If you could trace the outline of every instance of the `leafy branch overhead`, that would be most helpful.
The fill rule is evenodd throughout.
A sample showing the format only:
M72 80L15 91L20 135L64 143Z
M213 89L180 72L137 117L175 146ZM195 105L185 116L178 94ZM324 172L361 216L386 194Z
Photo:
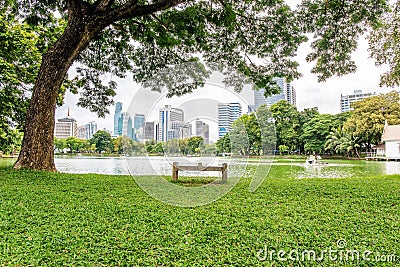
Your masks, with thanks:
M355 70L355 66L349 55L356 49L358 37L366 31L370 25L376 26L378 19L385 10L386 6L385 1L371 0L362 1L322 0L304 0L297 10L293 10L282 0L233 1L229 0L195 1L173 0L147 1L132 0L128 1L106 0L89 1L77 0L62 1L58 0L41 1L29 0L18 1L8 0L4 3L3 13L14 14L31 25L41 26L50 29L57 23L53 14L59 14L67 23L66 27L72 27L81 23L88 33L87 44L77 48L79 53L71 61L78 63L80 68L73 83L66 83L83 90L79 104L92 110L103 116L107 111L106 106L112 103L115 88L113 82L99 86L99 77L125 77L128 73L132 73L134 81L143 84L153 90L168 90L170 96L188 93L203 85L210 72L218 70L226 75L225 83L239 91L247 83L252 83L257 88L267 88L269 93L275 93L273 77L286 77L290 80L299 77L298 65L293 59L300 44L306 41L305 33L314 33L313 50L307 59L316 63L313 72L319 73L321 82L334 75L342 75ZM48 48L55 43L57 39L49 39L46 44Z

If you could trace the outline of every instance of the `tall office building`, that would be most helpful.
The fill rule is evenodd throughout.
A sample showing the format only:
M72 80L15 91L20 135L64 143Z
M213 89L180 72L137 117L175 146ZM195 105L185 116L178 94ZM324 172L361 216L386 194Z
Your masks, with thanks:
M362 100L369 97L377 95L376 94L376 92L372 93L363 93L363 91L361 90L354 90L354 93L351 95L341 95L340 105L341 111L342 112L347 112L353 110L353 109L351 106L352 103Z
M158 141L163 142L173 139L177 139L181 138L181 131L184 124L184 114L183 110L174 108L167 104L164 108L160 109L159 114L159 137Z
M133 139L133 131L132 122L132 118L130 114L126 112L122 113L121 112L120 120L122 123L122 136L125 136L131 139Z
M155 141L159 140L159 123L157 122L145 122L144 131L144 141Z
M280 89L280 93L275 95L270 96L266 98L264 95L266 89L254 90L254 110L257 110L260 106L265 104L268 108L269 107L278 102L282 100L286 100L289 104L296 105L296 91L292 85L290 84L292 83L287 83L285 79L283 78L274 78L273 80L275 81L277 85Z
M78 135L78 130L77 121L73 118L70 116L70 112L68 108L68 110L67 117L58 120L55 124L54 135L56 138L63 139L70 137L77 137Z
M121 102L117 102L115 107L114 120L114 135L117 136L121 136L122 134L122 122L120 118L121 118L122 108L122 104Z
M222 103L218 104L218 120L219 136L220 138L227 134L232 128L232 126L233 122L239 118L242 114L242 108L240 104L241 103Z
M86 139L91 139L93 136L97 131L97 123L94 121L92 121L85 125L85 133L86 133L85 135Z
M144 136L143 137L144 133L145 122L146 118L145 115L141 114L135 114L134 119L133 125L133 129L134 133L133 138L136 142L143 142Z
M200 120L196 120L195 123L195 136L199 136L203 138L204 140L204 144L209 144L209 125Z

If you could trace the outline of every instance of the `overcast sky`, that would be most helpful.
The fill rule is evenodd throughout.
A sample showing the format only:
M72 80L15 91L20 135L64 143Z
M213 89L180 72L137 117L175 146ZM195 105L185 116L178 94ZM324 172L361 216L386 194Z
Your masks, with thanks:
M296 59L300 65L299 70L304 76L292 82L297 92L297 109L302 110L305 108L317 107L321 113L329 113L334 114L340 112L340 94L351 94L355 90L362 90L365 92L372 92L383 93L394 89L392 88L379 88L379 78L386 68L377 68L374 63L373 59L369 58L368 48L368 44L365 38L360 38L358 50L353 53L352 58L356 63L357 67L356 73L346 75L342 77L334 77L329 79L323 83L318 83L317 76L310 72L314 64L305 62L306 55L310 52L310 42L304 44L299 48ZM151 120L157 120L157 112L158 108L166 104L171 104L175 106L183 108L188 116L184 119L189 120L197 117L201 117L211 124L216 118L216 106L218 102L241 102L244 106L246 103L253 104L252 93L247 89L243 94L239 95L231 93L217 85L220 82L214 77L209 85L191 95L187 95L182 98L165 99L160 95L152 97L155 98L146 102L143 96L137 97L136 92L144 90L134 83L129 75L126 79L118 81L118 87L115 102L123 102L123 111L128 111L133 114L140 111L134 109L141 103L154 108L151 114L147 114ZM113 119L114 107L110 107L110 114L104 119L99 119L96 115L87 110L76 106L79 95L74 95L67 92L65 100L65 104L57 109L56 114L56 118L60 118L65 116L69 107L71 111L71 115L77 120L79 125L85 124L91 121L96 121L99 129L105 128L113 131ZM292 6L296 4L300 0L288 0L287 2ZM215 124L210 131L216 132ZM244 111L247 112L247 107L244 107ZM132 104L132 99L135 99ZM214 104L212 100L216 101ZM148 103L154 103L154 105Z

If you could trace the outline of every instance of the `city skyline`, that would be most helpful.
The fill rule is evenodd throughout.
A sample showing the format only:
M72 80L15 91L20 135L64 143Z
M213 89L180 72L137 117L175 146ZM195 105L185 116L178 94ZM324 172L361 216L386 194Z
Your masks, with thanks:
M145 139L144 136L144 124L143 124L141 132L137 132L134 127L134 117L127 112L124 113L129 114L130 119L126 119L128 124L130 120L130 125L132 125L132 127L128 126L124 133L125 133L125 135L131 138L136 141L141 142ZM219 129L218 122L217 123L216 121L217 127L216 125L217 130L212 131L210 128L210 133L209 141L214 142L215 142L221 137ZM253 103L255 102L255 99L256 91L250 90L249 91L252 96L251 98L254 102L249 103L252 104L248 106L249 110L253 110L254 112L254 107ZM122 102L117 102L114 107L116 112L120 109L120 113L123 114L122 109L123 105ZM182 122L182 123L178 125L175 122L175 128L178 129L182 127L185 123ZM284 96L284 100L288 100L287 96L285 92L281 92ZM140 114L136 114L134 115L139 115L143 117L143 120L145 120L146 115ZM154 120L149 119L151 120L145 122L154 122L158 119L152 119ZM211 135L212 136L214 132L218 132L217 133L212 139ZM111 128L115 130L115 128L113 124L112 127L107 128L107 130ZM115 121L115 115L117 114L111 114L114 119L114 123ZM133 129L130 133L127 129L129 128ZM242 110L246 110L246 106L240 109ZM116 135L111 134L115 137L116 136L118 136L122 134ZM141 136L138 140L136 136ZM290 84L291 83L286 83L289 84L291 88L293 88ZM286 89L286 85L284 85L283 88ZM162 129L158 128L158 132ZM121 126L122 126L122 122L120 121ZM341 102L341 99L337 100ZM217 117L217 121L218 121L218 116L215 117ZM161 135L158 133L157 136ZM359 90L354 90L357 91L361 91ZM169 106L171 105L167 105L165 106ZM211 124L215 123L211 122ZM295 102L296 100L292 101ZM294 94L296 94L295 91ZM218 110L218 108L215 109Z

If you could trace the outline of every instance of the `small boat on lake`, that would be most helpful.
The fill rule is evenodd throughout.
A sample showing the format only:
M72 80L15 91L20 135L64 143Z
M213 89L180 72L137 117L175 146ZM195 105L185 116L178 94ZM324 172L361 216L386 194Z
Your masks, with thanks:
M308 156L306 160L305 167L313 167L324 166L328 165L328 163L322 162L322 157L318 155L313 155L315 154Z

